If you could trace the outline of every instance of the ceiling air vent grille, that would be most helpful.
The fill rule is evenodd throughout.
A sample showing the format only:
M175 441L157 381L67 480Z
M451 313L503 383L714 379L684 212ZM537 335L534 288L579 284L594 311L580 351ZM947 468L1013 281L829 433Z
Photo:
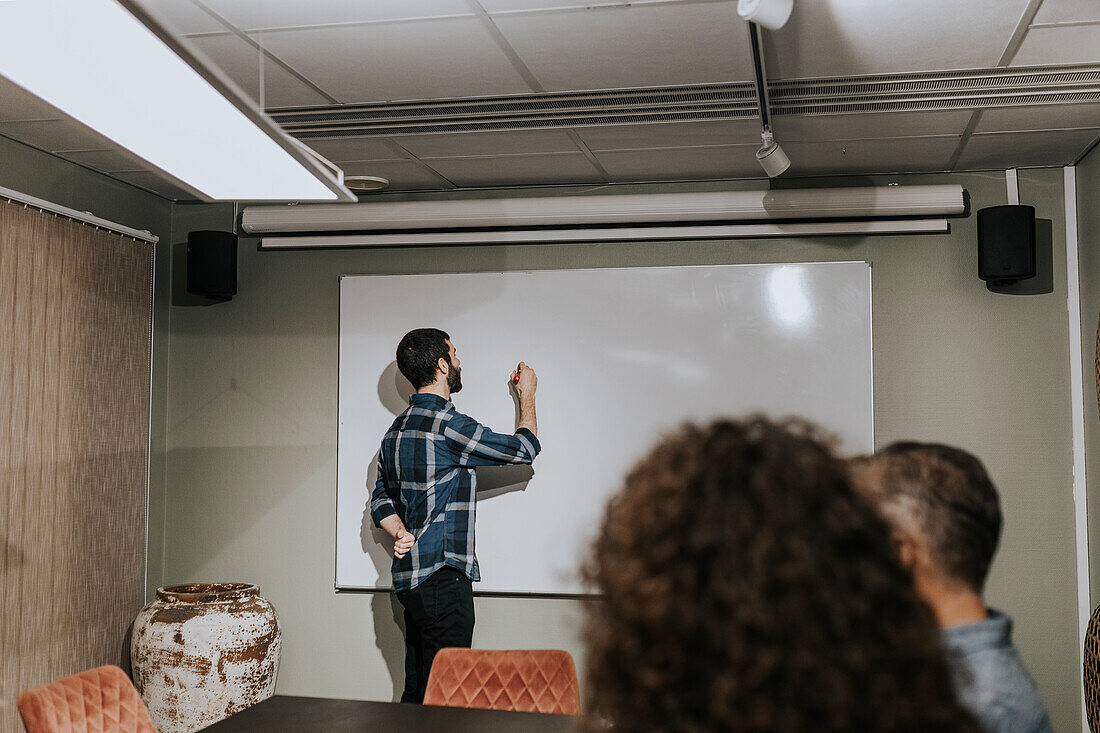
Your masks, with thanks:
M631 113L610 114L580 117L570 116L530 119L491 119L471 121L449 122L441 120L420 122L402 125L381 123L333 126L320 129L292 130L292 134L303 140L317 138L336 138L439 133L562 128L687 121L728 120L752 118L756 117L756 106L743 109L727 109L647 112L643 114Z
M751 82L655 88L552 93L443 100L289 108L268 111L286 131L300 138L392 136L411 134L566 128L589 126L746 119L757 116L755 93ZM1100 101L1100 64L1050 67L1004 68L779 81L768 84L774 115L827 115L882 112L946 110L1084 103Z
M782 107L783 114L822 115L848 114L866 112L914 111L922 110L979 109L1043 105L1084 103L1100 101L1100 89L1096 90L1033 94L1003 94L980 96L969 95L955 96L946 96L892 100L875 97L830 100L818 102L787 102Z

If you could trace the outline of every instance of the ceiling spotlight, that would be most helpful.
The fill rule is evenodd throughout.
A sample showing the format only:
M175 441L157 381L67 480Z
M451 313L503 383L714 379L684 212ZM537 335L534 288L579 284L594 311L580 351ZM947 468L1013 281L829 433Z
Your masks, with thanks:
M757 150L756 159L769 177L777 177L786 171L791 165L791 161L776 141L772 132L766 69L764 61L762 33L758 24L750 21L747 25L750 37L750 46L753 58L754 70L754 80L761 126L762 147Z
M756 157L761 166L769 177L778 177L790 167L791 162L778 143L774 141L773 133L769 130L765 130L762 134L763 146L756 151Z
M793 0L738 0L737 11L743 20L754 22L770 30L777 30L783 27L790 17L793 7Z

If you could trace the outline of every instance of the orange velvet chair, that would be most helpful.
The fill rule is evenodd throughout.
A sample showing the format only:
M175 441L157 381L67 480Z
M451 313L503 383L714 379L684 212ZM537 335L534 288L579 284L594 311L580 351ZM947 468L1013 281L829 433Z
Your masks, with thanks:
M559 650L496 650L445 648L434 657L423 704L445 706L579 715L579 688L573 659L567 652Z
M18 699L18 707L28 733L157 733L140 696L123 670L115 666L102 666L22 692Z

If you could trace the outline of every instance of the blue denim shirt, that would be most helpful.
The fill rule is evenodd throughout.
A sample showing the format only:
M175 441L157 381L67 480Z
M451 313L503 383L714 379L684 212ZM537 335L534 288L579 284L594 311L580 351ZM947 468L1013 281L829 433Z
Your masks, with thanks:
M971 712L990 733L1052 733L1052 727L1033 680L1023 664L1011 640L1012 620L996 610L990 610L988 619L982 622L943 629L942 642L959 703Z

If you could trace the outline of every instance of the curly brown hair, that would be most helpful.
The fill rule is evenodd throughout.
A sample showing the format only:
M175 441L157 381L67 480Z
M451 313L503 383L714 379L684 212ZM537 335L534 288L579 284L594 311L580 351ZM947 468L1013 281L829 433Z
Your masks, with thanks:
M755 415L742 421L719 421L705 427L687 425L660 444L628 474L624 488L609 503L586 575L601 595L592 605L587 622L589 696L585 719L591 731L609 724L618 732L710 733L716 731L802 732L807 731L980 732L977 723L956 704L931 613L918 598L893 553L886 525L848 483L844 466L813 426L795 419L779 423Z

